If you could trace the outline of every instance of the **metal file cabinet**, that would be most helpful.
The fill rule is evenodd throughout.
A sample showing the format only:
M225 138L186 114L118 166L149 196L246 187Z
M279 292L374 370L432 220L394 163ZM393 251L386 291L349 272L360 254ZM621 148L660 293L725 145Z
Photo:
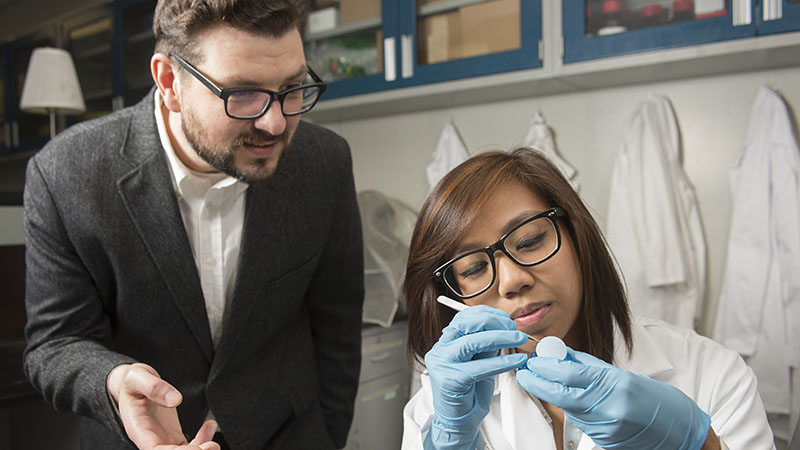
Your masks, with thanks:
M345 448L349 450L388 450L400 448L403 428L402 411L409 398L410 372L406 356L407 321L397 321L389 328L374 326L365 326L362 332L362 364L360 374L360 382L356 400L354 418Z

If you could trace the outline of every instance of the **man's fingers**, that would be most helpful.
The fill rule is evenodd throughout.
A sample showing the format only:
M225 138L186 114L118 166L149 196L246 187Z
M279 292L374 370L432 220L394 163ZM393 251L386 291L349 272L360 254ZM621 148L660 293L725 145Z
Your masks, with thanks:
M182 401L182 397L179 391L158 376L153 369L146 366L141 368L134 364L125 376L125 383L128 390L146 397L152 401L162 406L169 407L176 407Z
M201 427L198 431L195 437L191 442L191 444L200 445L208 442L212 440L216 431L218 427L217 423L212 420L207 420Z

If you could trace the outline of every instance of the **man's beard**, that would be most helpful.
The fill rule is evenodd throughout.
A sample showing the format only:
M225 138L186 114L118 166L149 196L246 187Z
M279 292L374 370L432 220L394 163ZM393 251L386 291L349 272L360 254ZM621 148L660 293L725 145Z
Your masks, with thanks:
M199 123L190 111L184 111L184 117L181 123L183 133L189 143L197 154L213 168L248 184L257 184L265 181L273 174L275 169L269 166L270 158L260 158L249 162L246 168L237 167L235 155L236 149L246 144L262 144L268 142L273 142L281 148L281 152L287 151L289 144L289 136L285 132L277 136L253 127L233 140L229 146L213 148L204 144L207 140L203 128L197 125Z

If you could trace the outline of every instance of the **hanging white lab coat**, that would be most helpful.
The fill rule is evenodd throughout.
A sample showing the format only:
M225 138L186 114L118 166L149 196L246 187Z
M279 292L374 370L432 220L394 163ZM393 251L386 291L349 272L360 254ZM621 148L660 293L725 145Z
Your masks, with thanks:
M632 312L636 315L655 318L693 329L701 314L705 288L706 250L701 220L694 191L681 166L680 155L680 137L677 123L668 99L662 96L651 94L637 109L613 169L608 213L606 238L619 264L627 290Z
M555 143L552 131L546 122L541 112L536 112L532 118L530 127L524 141L524 146L532 148L539 151L549 158L552 163L558 168L561 173L570 183L575 191L579 191L579 184L576 178L577 174L576 170L557 153Z
M731 172L732 218L725 271L713 338L743 355L758 377L761 394L768 412L792 414L791 423L797 423L800 406L800 385L791 390L790 370L800 371L800 182L800 151L792 130L792 123L785 105L779 94L763 86L758 93L751 112L743 153Z
M721 440L723 449L736 450L759 450L774 449L773 438L757 389L756 379L752 371L737 353L687 329L673 326L658 320L642 318L634 321L632 331L634 350L630 359L621 335L616 332L614 360L617 367L632 371L675 386L695 401L700 408L710 415L712 427ZM518 384L513 371L496 376L494 396L490 410L480 427L480 440L488 449L501 450L523 449L528 450L556 450L552 428L526 391ZM404 409L404 427L402 450L422 449L424 437L428 431L433 414L432 394L429 375L422 373L422 389L415 394ZM587 435L581 433L577 450L598 449Z
M432 155L432 162L425 168L430 190L434 187L443 176L462 162L469 158L469 154L461 138L454 125L449 121L444 127L441 133L435 149Z

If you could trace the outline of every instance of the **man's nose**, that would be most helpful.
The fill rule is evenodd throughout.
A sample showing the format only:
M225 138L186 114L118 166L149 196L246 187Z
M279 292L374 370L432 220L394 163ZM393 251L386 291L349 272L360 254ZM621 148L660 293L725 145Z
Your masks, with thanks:
M285 116L283 115L281 103L276 98L270 105L265 114L254 120L254 126L269 133L274 136L281 135L285 130L287 122Z

